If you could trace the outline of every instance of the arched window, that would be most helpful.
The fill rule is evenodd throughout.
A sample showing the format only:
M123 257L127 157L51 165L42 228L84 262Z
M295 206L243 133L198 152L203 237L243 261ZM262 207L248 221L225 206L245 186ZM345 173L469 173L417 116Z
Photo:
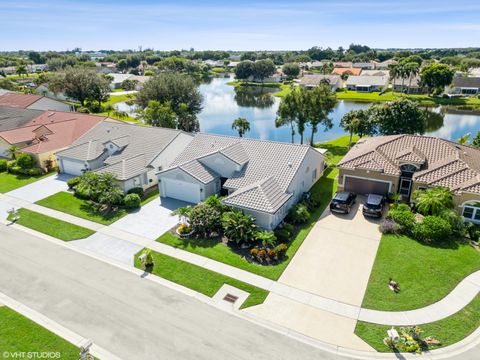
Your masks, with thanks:
M403 164L405 165L401 165L400 168L402 172L411 173L413 173L419 169L414 165L412 164Z
M462 214L465 219L466 220L476 222L480 222L480 202L470 201L472 202L468 202L463 205L463 210Z

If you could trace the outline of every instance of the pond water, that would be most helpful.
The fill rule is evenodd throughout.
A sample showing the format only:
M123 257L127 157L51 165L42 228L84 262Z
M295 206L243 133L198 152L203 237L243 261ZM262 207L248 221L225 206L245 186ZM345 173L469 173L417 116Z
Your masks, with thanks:
M267 88L242 88L238 90L227 84L233 78L213 78L210 82L201 84L199 88L204 98L203 109L198 116L202 132L230 135L239 135L231 127L233 120L239 117L244 117L249 121L251 130L245 135L248 137L279 141L291 142L290 127L275 128L276 113L281 99L270 94L277 89ZM456 140L469 131L474 136L480 129L480 112L454 110L438 107L430 109L426 135L436 136L450 140ZM320 127L315 137L316 142L333 139L345 134L344 130L339 127L340 120L343 114L351 110L368 108L371 104L363 102L352 102L341 100L330 115L333 122L333 128L325 131ZM304 135L306 142L310 136L310 129L306 128ZM299 142L299 136L296 134L295 141Z

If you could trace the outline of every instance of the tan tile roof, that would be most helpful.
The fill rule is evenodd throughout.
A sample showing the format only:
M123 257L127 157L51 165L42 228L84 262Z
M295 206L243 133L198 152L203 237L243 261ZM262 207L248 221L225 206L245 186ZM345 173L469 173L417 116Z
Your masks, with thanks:
M394 135L369 138L359 141L339 163L337 167L345 169L366 169L380 172L390 175L400 175L400 165L410 163L420 166L420 170L412 175L415 181L425 183L431 186L445 186L454 191L468 191L480 193L480 150L442 139L433 137L410 135Z

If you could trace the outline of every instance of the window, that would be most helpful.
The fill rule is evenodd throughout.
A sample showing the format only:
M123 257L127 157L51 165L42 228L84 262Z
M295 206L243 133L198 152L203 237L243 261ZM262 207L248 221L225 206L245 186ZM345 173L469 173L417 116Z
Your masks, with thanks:
M476 202L476 203L464 205L463 212L462 214L465 219L477 222L480 222L480 203Z
M312 181L315 181L317 178L317 169L315 168L312 172Z
M162 166L158 166L158 171L161 171L162 170Z

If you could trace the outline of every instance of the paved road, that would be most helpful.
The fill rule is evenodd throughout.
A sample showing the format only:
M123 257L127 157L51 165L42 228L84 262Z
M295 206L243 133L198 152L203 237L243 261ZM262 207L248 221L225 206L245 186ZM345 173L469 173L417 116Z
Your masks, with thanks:
M8 227L0 226L0 291L81 335L91 339L100 346L124 359L294 359L339 359L339 357L301 343L242 319L237 318L194 299L115 267Z

